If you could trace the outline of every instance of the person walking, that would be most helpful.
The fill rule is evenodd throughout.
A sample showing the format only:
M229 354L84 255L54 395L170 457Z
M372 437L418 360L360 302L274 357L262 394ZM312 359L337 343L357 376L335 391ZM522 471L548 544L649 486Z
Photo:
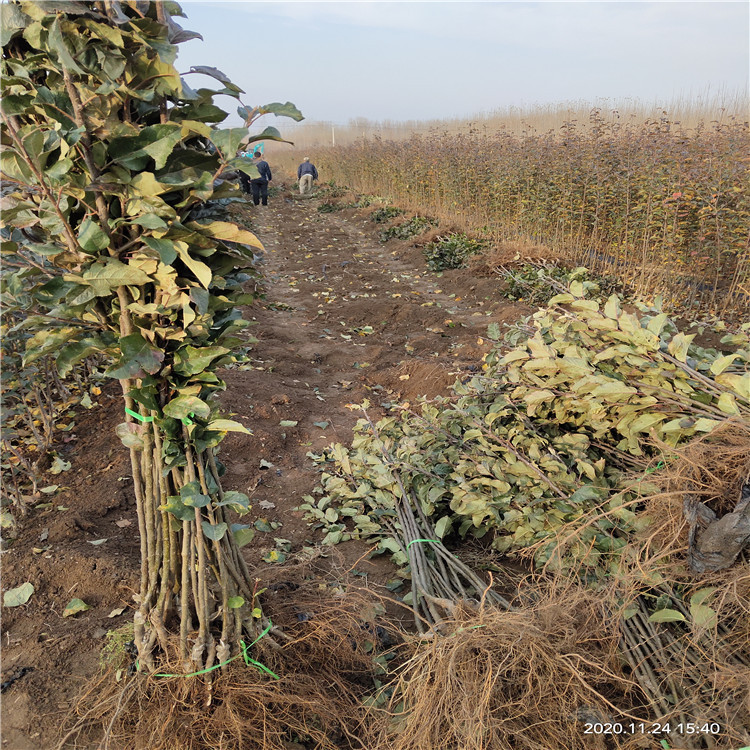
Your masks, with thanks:
M272 174L268 163L263 159L260 151L255 151L254 155L254 164L258 170L260 177L251 179L251 188L253 201L254 205L268 205L268 184L272 178Z
M240 170L238 173L239 180L242 192L248 196L252 194L251 183L251 178L246 174ZM237 156L243 158L247 162L252 163L252 159L251 154L244 151L238 151Z
M304 157L303 161L298 168L298 177L300 194L304 195L312 190L313 181L318 179L318 173L316 167L310 161L310 157Z

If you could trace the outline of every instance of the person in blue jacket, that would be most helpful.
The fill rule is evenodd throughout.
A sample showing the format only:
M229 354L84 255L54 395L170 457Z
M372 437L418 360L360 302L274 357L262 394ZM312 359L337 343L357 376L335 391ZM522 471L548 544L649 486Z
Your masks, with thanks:
M313 181L318 179L318 173L316 167L310 161L310 157L304 157L303 161L298 168L298 177L300 194L304 194L312 190Z
M258 178L253 178L250 183L254 205L268 205L268 184L272 178L272 174L268 163L263 159L260 151L255 151L253 156L255 165L260 175Z

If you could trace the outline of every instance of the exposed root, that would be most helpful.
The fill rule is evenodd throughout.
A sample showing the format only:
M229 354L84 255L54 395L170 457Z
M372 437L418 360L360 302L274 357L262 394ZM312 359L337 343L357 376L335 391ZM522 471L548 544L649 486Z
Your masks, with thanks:
M420 641L413 656L402 667L388 708L398 715L398 724L382 730L377 746L394 750L477 750L579 748L606 747L593 736L584 734L584 722L638 721L646 715L638 712L639 692L633 683L620 674L613 656L617 630L594 595L572 588L556 594L536 587L523 611L502 611L494 607L471 610L462 605L456 609L452 635Z
M279 676L279 680L238 659L211 674L194 677L168 677L137 675L127 678L124 689L108 672L81 697L58 748L89 747L97 741L99 750L286 750L291 747L323 750L371 750L362 737L367 710L362 701L375 690L375 677L382 670L372 657L384 647L385 636L395 643L394 629L376 624L375 617L383 613L361 594L351 593L340 599L299 588L274 607L273 618L283 624L287 639L278 650L265 647L263 639L253 648L252 657ZM180 673L179 664L161 664L159 674Z

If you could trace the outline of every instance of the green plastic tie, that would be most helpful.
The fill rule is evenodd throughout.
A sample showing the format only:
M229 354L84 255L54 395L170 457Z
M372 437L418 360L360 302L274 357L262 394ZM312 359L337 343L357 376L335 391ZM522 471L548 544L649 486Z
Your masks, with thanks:
M472 626L459 628L454 634L458 633L472 630L486 627L488 625L484 624L480 624Z
M195 423L190 419L196 415L192 412L190 412L189 411L188 416L181 418L182 423L185 425L191 425Z
M156 677L188 677L197 676L211 672L230 663L239 656L239 654L226 661L208 668L196 672L185 674L159 673L155 674Z
M663 461L659 461L655 467L648 468L644 473L648 474L656 471L662 468L667 464Z
M126 407L125 410L126 413L143 422L150 422L154 421L154 416L145 417L138 413Z
M441 544L441 540L431 539L415 539L410 541L407 545L406 549L408 550L412 544L417 543L432 543Z
M660 743L664 749L665 750L670 750L670 747L667 741L663 739L659 741L661 742Z
M191 673L186 674L158 673L153 676L158 677L190 677L197 676L208 673L225 666L241 656L242 656L247 666L254 665L261 671L267 673L277 679L281 678L264 665L249 656L249 649L260 641L273 627L271 620L269 618L269 624L248 647L242 639L240 642L242 652L221 663L205 669ZM136 669L138 665L136 661Z

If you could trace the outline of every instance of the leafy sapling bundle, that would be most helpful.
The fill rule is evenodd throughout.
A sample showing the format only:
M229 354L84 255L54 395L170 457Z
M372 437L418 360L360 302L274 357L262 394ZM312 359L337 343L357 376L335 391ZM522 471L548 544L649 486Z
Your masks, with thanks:
M185 674L211 668L238 654L243 633L255 637L260 629L261 614L240 547L253 537L248 527L231 522L249 510L248 497L221 489L222 467L214 452L228 431L248 432L241 424L221 417L215 397L226 386L217 371L231 362L245 324L238 307L254 298L242 286L253 276L253 252L263 247L256 237L216 212L239 194L234 183L220 177L238 169L255 177L256 169L235 156L252 123L266 112L302 119L291 103L238 108L246 127L218 129L227 114L212 102L217 93L239 99L242 91L213 67L192 68L190 80L212 78L221 88L191 88L175 66L178 43L200 36L182 29L172 18L183 14L177 3L133 2L15 2L2 5L2 178L15 189L5 197L3 254L18 260L33 314L25 322L34 333L26 358L52 352L61 374L91 354L104 353L113 363L106 373L121 382L124 418L116 432L130 452L141 544L141 577L134 631L140 669L151 671L177 657ZM268 128L249 140L282 140L276 128ZM171 633L179 632L176 650Z

